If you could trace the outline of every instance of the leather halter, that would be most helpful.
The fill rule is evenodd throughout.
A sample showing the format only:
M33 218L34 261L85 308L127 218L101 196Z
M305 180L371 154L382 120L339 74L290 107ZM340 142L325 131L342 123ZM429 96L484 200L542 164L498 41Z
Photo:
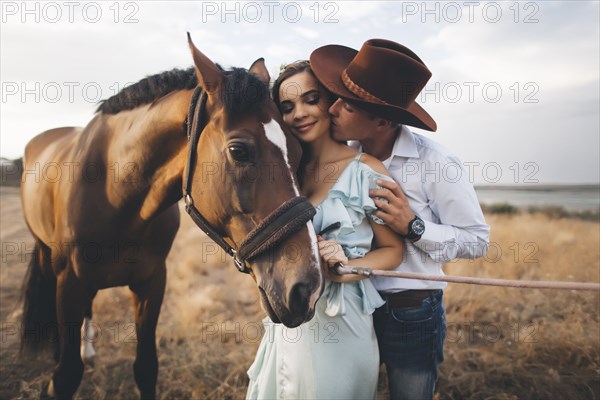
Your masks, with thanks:
M237 250L230 246L224 239L208 222L195 207L191 192L193 168L196 163L196 151L200 136L207 123L207 117L205 113L207 94L198 86L192 95L187 120L187 132L189 148L187 163L183 179L183 196L185 200L185 209L192 219L201 230L231 256L237 269L244 273L250 273L251 269L247 265L253 258L280 244L289 236L303 227L314 216L316 211L306 197L302 196L293 197L285 202L272 212L257 226L247 235Z

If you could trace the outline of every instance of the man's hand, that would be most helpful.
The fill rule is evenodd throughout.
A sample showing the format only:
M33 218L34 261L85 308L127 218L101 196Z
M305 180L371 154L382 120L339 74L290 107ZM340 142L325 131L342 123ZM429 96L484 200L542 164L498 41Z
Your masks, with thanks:
M394 231L402 235L408 235L408 225L415 217L414 212L410 209L408 201L406 197L397 183L382 180L378 180L377 184L386 189L374 189L369 192L370 197L374 199L375 205L379 208L373 214L381 219ZM381 198L388 201L378 200L377 198Z

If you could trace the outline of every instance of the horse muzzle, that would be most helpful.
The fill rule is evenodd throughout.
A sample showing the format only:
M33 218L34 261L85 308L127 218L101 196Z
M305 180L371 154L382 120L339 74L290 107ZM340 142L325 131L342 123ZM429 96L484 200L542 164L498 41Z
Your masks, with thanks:
M315 297L313 288L302 283L298 283L292 287L287 296L287 300L283 303L278 301L279 297L274 293L268 294L262 287L258 287L261 298L261 302L264 309L272 321L276 323L281 323L290 328L296 327L307 321L311 320L315 313L315 309L316 301L312 302L310 297Z
M253 265L253 273L260 295L263 308L273 322L283 324L288 327L292 328L310 320L314 316L316 304L323 290L323 279L318 261L310 256L291 262L283 258L275 262L258 262Z

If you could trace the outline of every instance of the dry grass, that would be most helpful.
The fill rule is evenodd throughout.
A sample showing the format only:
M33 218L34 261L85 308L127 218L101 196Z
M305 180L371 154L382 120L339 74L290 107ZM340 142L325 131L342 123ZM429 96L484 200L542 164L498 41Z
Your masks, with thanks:
M458 399L575 398L600 399L600 351L599 296L595 293L509 289L456 285L448 288L446 294L448 337L446 344L446 360L442 366L438 398ZM237 272L222 255L202 256L210 243L184 214L181 228L168 260L169 267L167 289L158 331L160 368L157 394L162 399L244 398L247 381L245 372L252 360L260 339L259 327L262 316L256 291L250 278ZM600 223L550 218L541 215L488 215L494 245L487 260L464 261L448 264L446 273L521 279L600 281ZM0 271L0 317L1 323L0 398L37 398L51 375L52 363L49 354L34 360L25 360L17 358L18 340L12 329L17 319L19 290L27 261L7 250L7 243L25 244L29 250L33 244L22 218L17 191L13 188L0 188L2 259ZM138 394L133 379L132 364L135 353L135 340L129 294L127 288L115 288L99 292L94 305L94 320L101 330L95 342L98 355L95 365L87 368L76 398L137 398ZM379 397L386 398L384 384ZM503 251L497 258L493 248Z
M441 371L439 390L444 398L503 399L526 398L559 399L600 399L600 352L599 297L597 293L569 291L516 289L455 285L446 290L448 337L446 347L446 360ZM600 282L600 225L596 223L562 219L550 219L542 214L513 217L488 215L487 220L491 227L493 245L486 259L463 261L446 266L445 270L451 274L530 280L565 280L591 282ZM495 248L501 250L501 256L496 256Z

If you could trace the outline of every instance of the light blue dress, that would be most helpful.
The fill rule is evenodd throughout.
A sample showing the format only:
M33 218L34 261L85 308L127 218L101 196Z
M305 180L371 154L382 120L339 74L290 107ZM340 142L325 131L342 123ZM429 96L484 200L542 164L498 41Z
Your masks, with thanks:
M314 318L296 328L288 328L281 324L275 324L268 318L264 319L265 332L253 363L248 371L250 382L247 394L247 399L372 399L376 397L379 366L379 353L372 321L372 312L384 303L369 279L348 283L338 283L326 280L324 292L318 301ZM377 179L392 180L374 171L367 165L360 161L360 153L344 170L322 203L317 206L313 222L316 233L336 222L341 222L340 228L324 235L325 239L338 241L349 259L362 257L370 250L373 234L367 216L380 223L371 213L377 209L368 192L370 188L375 188Z

